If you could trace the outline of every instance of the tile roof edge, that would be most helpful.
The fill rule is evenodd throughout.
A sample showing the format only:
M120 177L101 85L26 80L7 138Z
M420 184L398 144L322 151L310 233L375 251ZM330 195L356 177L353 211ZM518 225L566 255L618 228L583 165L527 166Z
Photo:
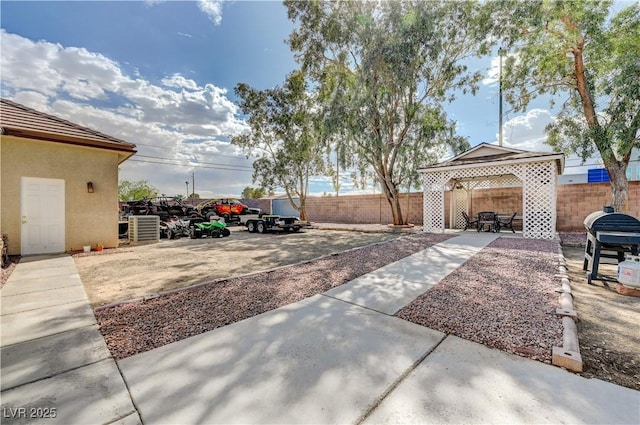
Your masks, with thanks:
M98 137L101 139L89 138L87 140L96 140L105 139L104 141L126 145L130 145L132 149L135 148L135 144L108 135L95 130L72 122L64 119L26 106L4 98L0 98L0 103L5 103L16 108L21 109L26 112L32 113L45 118L64 124ZM5 129L10 128L14 128L28 132L33 131L27 128L0 124L2 128L2 134L7 134Z

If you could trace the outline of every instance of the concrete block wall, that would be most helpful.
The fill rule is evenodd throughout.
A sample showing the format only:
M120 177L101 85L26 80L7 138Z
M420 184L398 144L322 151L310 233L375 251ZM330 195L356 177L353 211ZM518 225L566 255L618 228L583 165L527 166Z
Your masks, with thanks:
M609 183L588 183L582 184L558 185L556 214L557 212L557 230L562 231L584 231L583 221L586 216L595 211L601 211L604 205L611 205L611 187ZM494 189L474 190L472 197L471 213L475 214L481 211L495 211L503 213L518 212L522 215L522 188L500 188ZM628 210L622 212L640 218L640 181L631 181L629 185L629 195Z
M310 221L321 222L333 222L354 224L358 223L363 224L379 223L386 224L392 223L391 209L387 200L383 195L353 195L318 197L308 197L307 202L307 210ZM402 215L406 215L408 211L409 223L422 224L423 207L422 202L422 193L411 193L407 198L406 194L401 195Z
M585 229L583 223L586 216L595 211L601 211L604 205L611 205L611 187L609 183L601 183L595 184L583 184L559 185L557 207L557 227L559 231L581 231ZM627 206L627 211L620 211L640 219L640 181L631 181L629 184L629 196Z
M259 208L265 214L271 214L271 200L266 198L262 198L260 199L241 199L240 201L244 204L251 208Z
M308 197L307 202L307 212L311 222L329 222L355 224L388 224L392 222L389 204L383 195L353 195L318 197ZM557 231L584 231L583 220L591 212L602 210L603 205L610 205L611 189L608 183L599 184L575 184L558 186L557 219ZM481 211L495 211L503 213L516 212L522 213L522 188L500 188L496 189L474 190L471 202L471 214ZM408 201L405 194L402 195L403 215L409 207L409 222L418 225L422 225L423 201L422 192L410 193ZM640 218L640 181L631 181L629 185L629 196L628 209L625 213ZM449 217L450 193L445 195L445 226L449 228ZM260 206L267 212L268 199L261 199Z
M470 213L474 215L482 211L494 211L499 213L508 214L518 211L518 215L522 215L522 205L523 195L522 188L507 188L487 189L473 190L472 195Z

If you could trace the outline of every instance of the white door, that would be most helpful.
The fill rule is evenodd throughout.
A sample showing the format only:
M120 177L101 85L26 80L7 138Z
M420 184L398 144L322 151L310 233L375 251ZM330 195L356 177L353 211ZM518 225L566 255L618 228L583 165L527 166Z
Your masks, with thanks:
M51 179L22 177L21 182L21 254L23 255L65 252L65 180Z

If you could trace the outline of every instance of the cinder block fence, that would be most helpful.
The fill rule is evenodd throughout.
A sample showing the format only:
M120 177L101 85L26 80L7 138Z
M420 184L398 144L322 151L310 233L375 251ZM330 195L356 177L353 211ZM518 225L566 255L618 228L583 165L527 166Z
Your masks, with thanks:
M327 222L357 224L388 224L392 222L390 207L384 195L354 195L311 197L307 199L307 213L311 222ZM591 212L601 210L604 205L610 205L611 189L609 183L559 185L557 197L557 231L584 231L583 220ZM481 211L495 211L503 213L517 212L522 213L522 189L518 188L474 189L471 200L471 215ZM423 201L422 192L402 194L403 215L408 213L409 222L418 225L422 225ZM628 210L622 212L640 218L640 181L631 181L629 185ZM264 212L270 212L270 199L244 200L249 206L261 207ZM445 195L446 226L449 226L449 193Z

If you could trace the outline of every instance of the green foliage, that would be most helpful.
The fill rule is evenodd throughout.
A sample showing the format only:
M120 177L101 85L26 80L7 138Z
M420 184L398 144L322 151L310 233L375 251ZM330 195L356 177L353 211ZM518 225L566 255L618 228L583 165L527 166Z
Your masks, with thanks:
M470 146L467 141L455 135L455 123L448 120L442 106L444 102L453 100L455 91L474 93L481 74L468 72L462 61L466 58L486 50L480 17L483 10L476 2L421 1L343 2L315 1L311 2L285 1L290 19L295 20L299 25L290 36L289 43L303 69L318 84L318 107L322 111L324 131L332 136L324 139L333 143L342 168L356 168L361 176L373 173L379 181L392 209L394 223L403 224L398 190L419 185L417 169L436 161L449 146L456 154Z
M635 2L611 17L611 1L580 0L566 1L549 1L495 1L487 3L495 22L495 36L500 37L512 54L506 62L503 77L503 88L508 102L518 111L524 111L536 96L550 94L554 103L559 97L563 99L562 109L555 121L548 128L548 142L557 152L576 153L585 160L598 151L611 177L614 207L619 211L626 201L628 186L625 174L632 148L640 146L640 6Z
M253 182L260 181L262 188L283 187L292 206L299 212L302 219L306 219L305 204L308 193L309 177L323 173L324 167L322 159L323 153L322 134L318 125L318 116L312 95L308 91L304 73L300 71L296 71L287 76L284 86L266 90L256 90L243 83L236 85L235 93L241 99L240 108L247 117L252 132L233 137L231 143L244 149L248 156L258 156L254 164Z
M133 182L127 180L123 180L119 183L118 190L118 196L120 201L124 201L139 200L145 198L152 198L157 197L159 193L158 189L151 185L148 181L144 180Z
M255 188L247 186L243 190L241 196L244 199L259 199L264 197L265 195L265 189L263 188Z

